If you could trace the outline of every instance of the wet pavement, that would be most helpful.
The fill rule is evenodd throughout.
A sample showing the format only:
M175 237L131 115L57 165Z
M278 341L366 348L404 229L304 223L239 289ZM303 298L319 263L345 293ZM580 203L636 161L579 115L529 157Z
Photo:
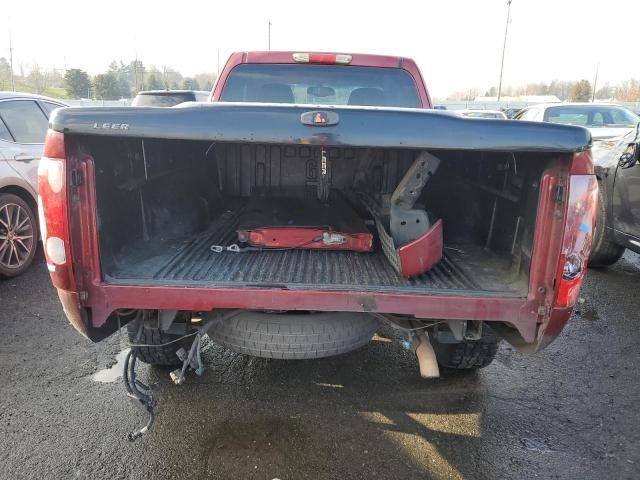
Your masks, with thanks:
M0 281L0 479L38 478L143 479L149 478L290 479L406 478L467 479L640 479L640 331L640 256L628 253L616 267L589 273L581 294L585 301L559 339L543 352L534 356L522 354L503 344L494 363L477 374L450 376L433 382L419 379L415 360L385 330L365 348L341 357L314 361L277 361L244 357L210 343L205 354L209 369L202 377L189 376L185 385L173 386L166 369L140 367L141 379L159 383L157 423L151 433L131 445L125 435L143 425L145 418L125 396L116 360L127 346L124 335L115 335L97 345L83 338L67 324L41 261L20 278Z

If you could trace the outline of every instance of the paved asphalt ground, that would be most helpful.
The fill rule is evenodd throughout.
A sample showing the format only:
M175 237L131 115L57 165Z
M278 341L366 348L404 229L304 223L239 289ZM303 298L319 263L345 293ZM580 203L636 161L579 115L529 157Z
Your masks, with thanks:
M494 364L477 374L424 381L418 377L415 360L395 342L384 341L389 331L363 349L341 357L317 361L280 361L253 359L225 351L212 344L205 354L210 367L203 377L190 376L185 386L173 386L165 369L141 367L142 379L160 382L157 424L150 434L131 445L124 437L143 423L145 418L125 396L121 382L100 383L92 375L113 365L117 354L127 346L118 334L99 344L91 344L68 326L41 260L23 277L0 282L0 479L147 479L183 478L284 479L410 478L527 479L640 479L640 314L640 257L628 253L619 264L608 270L590 271L582 292L585 302L558 340L538 356L523 355L503 344Z

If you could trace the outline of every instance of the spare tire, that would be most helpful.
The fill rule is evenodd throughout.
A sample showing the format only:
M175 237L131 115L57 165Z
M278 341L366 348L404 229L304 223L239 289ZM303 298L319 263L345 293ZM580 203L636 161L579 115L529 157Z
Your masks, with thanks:
M310 359L334 356L360 348L369 342L378 327L378 321L370 315L362 313L307 313L293 312L278 313L247 311L240 311L237 315L218 322L207 331L210 339L230 350L247 355L265 358L290 359Z

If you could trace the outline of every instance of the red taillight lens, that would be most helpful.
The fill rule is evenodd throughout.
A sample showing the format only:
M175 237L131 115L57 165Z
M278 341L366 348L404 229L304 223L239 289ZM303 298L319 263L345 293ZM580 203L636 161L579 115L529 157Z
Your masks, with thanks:
M556 278L557 285L554 305L561 307L567 307L575 304L586 269L592 243L598 203L598 184L595 175L571 175L569 178L566 220L562 246Z
M47 134L44 149L44 155L39 162L38 175L38 208L41 234L46 258L52 281L55 287L66 290L75 290L70 258L68 213L66 179L67 173L64 142L64 134L50 130Z

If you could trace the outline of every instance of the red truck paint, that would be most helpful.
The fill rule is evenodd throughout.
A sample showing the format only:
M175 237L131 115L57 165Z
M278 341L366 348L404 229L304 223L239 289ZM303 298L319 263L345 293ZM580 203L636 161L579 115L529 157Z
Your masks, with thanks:
M68 204L67 213L56 212L66 217L47 218L47 225L51 222L67 225L73 270L63 282L53 271L51 275L69 320L79 332L95 341L102 339L114 330L112 311L120 309L155 309L205 311L220 308L341 311L350 312L375 312L413 315L417 318L475 320L505 323L515 329L527 348L536 350L544 347L558 335L570 316L573 307L557 301L562 288L562 257L563 239L569 232L565 232L566 211L560 215L553 194L560 185L564 192L563 203L569 201L568 180L572 175L594 177L590 151L567 156L560 165L544 172L541 181L527 297L486 294L468 295L385 293L381 292L292 290L273 288L187 288L172 286L146 286L106 284L102 281L98 248L94 170L93 160L67 143L64 150L52 149L52 155L65 155L67 164L64 191ZM431 101L416 65L410 60L393 57L354 54L350 65L402 67L415 79L423 108L431 108ZM293 63L292 52L253 52L233 54L227 63L213 91L212 100L217 101L231 68L241 63ZM84 179L78 186L70 185L70 174L73 169ZM62 134L53 133L48 142L59 142ZM583 274L571 281L573 289L581 283ZM589 207L593 212L598 204L593 200ZM45 193L45 182L41 181L40 192Z
M370 252L373 248L373 235L369 233L358 233L330 232L326 229L311 227L261 227L259 228L242 229L238 231L238 238L243 242L255 247L274 248L294 248L328 250L348 250L362 252ZM323 240L323 234L332 233L340 236L342 241L337 243L328 243Z
M430 269L442 259L444 243L443 242L443 234L442 219L439 219L425 234L413 241L402 246L397 250L400 266L400 274L406 278L410 278L420 274Z

